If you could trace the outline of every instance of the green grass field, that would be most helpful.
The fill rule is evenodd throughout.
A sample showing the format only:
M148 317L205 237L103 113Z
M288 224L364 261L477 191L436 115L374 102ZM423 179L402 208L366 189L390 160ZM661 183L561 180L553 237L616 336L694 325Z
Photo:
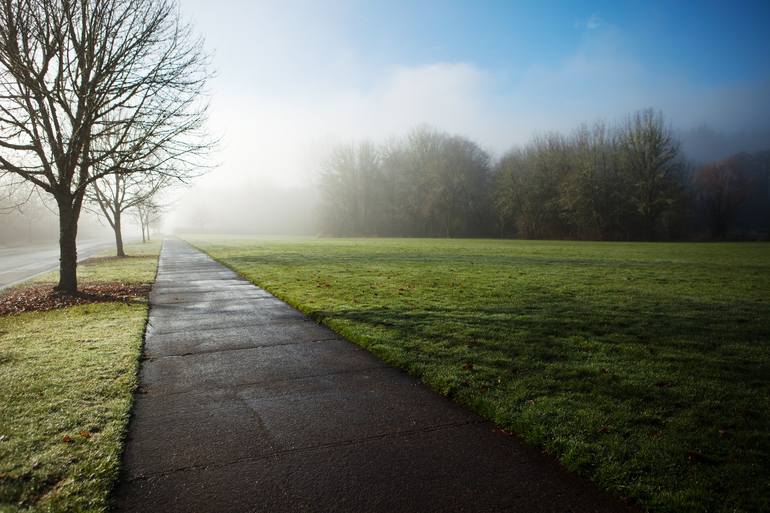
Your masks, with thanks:
M34 312L0 317L0 488L0 512L102 512L107 510L109 493L119 472L123 439L136 380L136 370L147 313L147 300L138 300L132 303L104 303L76 306L45 312ZM80 265L79 272L81 283L151 283L154 277L159 244L128 246L126 251L136 256L128 259L99 259ZM55 274L36 278L35 284L53 282Z
M421 378L425 383L557 456L567 467L588 476L617 495L629 497L656 512L770 512L770 244L654 244L392 239L312 240L190 237L190 241L260 285L387 361Z

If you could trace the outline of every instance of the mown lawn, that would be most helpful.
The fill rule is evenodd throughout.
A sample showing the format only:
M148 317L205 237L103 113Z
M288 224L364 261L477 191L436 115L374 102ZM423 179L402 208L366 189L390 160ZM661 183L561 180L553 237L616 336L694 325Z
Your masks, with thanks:
M434 388L557 456L567 467L588 476L617 495L630 497L655 512L770 512L770 244L652 244L392 239L314 240L189 237L192 242L257 283L387 361L408 370Z
M0 317L0 511L102 512L107 510L109 494L119 472L123 439L128 419L147 311L147 301L143 299L137 301L92 304ZM128 283L151 283L154 277L159 244L127 246L127 252L138 256L126 259L96 259L79 266L80 281L84 284L119 282ZM37 278L36 283L51 281L54 275Z
M88 260L78 266L78 276L80 283L85 284L119 282L129 284L153 283L157 266L157 261L161 246L160 240L146 243L127 244L125 248L128 258L114 258L114 249L107 250L104 256L95 257ZM38 285L44 283L54 286L58 279L58 272L39 275L25 283Z

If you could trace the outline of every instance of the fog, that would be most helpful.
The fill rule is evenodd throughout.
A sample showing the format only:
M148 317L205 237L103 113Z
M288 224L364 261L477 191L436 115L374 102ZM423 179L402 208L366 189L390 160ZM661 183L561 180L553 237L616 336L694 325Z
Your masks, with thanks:
M26 245L54 245L59 239L59 221L55 205L47 193L21 185L14 192L5 187L0 187L0 247ZM111 240L115 235L108 224L98 213L94 205L88 205L83 212L78 225L78 239L83 240ZM141 231L133 216L129 215L125 221L125 235L128 241L141 240Z
M0 197L0 247L23 245L53 245L58 241L59 233L58 216L48 203L48 199L44 196L32 195L29 200L22 204L12 198ZM79 240L96 239L111 240L113 233L109 226L94 212L87 211L82 215L79 225ZM129 221L126 226L128 240L135 240L141 237L138 228Z
M511 149L528 144L534 136L557 132L570 135L581 123L618 123L637 110L651 108L662 113L688 159L701 164L744 151L770 149L770 69L766 34L767 6L750 4L739 7L705 6L697 13L680 6L649 4L622 7L599 2L558 7L436 2L357 2L180 0L180 12L204 38L215 75L208 87L210 106L209 131L219 142L204 175L166 194L163 229L168 232L211 232L281 234L319 234L319 175L334 146L367 140L382 143L424 126L471 139L496 161Z
M165 225L168 230L270 233L316 233L318 173L333 145L369 139L383 141L424 125L470 138L496 158L535 135L556 131L568 133L581 123L597 120L617 121L636 109L651 107L661 111L680 138L686 157L700 162L721 158L740 151L766 149L770 140L770 82L767 75L748 78L737 75L724 80L703 80L687 70L683 59L680 68L657 67L635 53L639 49L624 33L623 21L590 10L579 16L539 20L549 31L565 31L573 45L564 45L563 52L544 61L522 56L522 48L512 49L510 59L489 60L466 51L454 51L440 46L452 38L455 20L444 27L431 27L429 36L419 37L420 20L413 20L387 37L380 28L367 37L360 32L375 23L378 11L358 3L274 2L230 2L215 5L207 1L183 0L181 10L205 37L218 75L211 84L211 131L222 139L215 157L218 166L177 197ZM459 29L458 39L471 37L494 12ZM433 13L417 6L411 14L428 24ZM524 21L511 20L512 29ZM408 12L408 8L397 6L395 11Z

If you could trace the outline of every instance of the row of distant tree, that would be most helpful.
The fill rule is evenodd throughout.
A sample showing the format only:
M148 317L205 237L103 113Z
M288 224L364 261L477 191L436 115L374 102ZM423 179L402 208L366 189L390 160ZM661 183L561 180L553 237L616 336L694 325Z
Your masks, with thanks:
M331 153L321 178L323 232L333 236L366 236L515 237L608 240L642 240L762 238L770 234L770 152L737 155L721 161L700 165L688 162L660 113L645 109L612 126L602 123L578 128L569 136L554 134L536 137L525 147L512 150L497 161L469 139L423 128L414 131L408 136L379 145L368 142L338 147Z

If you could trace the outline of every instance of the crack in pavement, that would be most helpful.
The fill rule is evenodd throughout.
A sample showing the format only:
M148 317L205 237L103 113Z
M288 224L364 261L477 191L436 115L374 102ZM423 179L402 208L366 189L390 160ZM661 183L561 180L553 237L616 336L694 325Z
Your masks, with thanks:
M417 434L428 433L461 427L469 425L485 424L484 419L478 419L431 426L415 429L389 432L380 434L313 445L279 450L255 456L234 459L229 461L180 467L165 471L134 476L129 481L147 480L170 475L176 473L215 468L222 468L240 463L264 460L291 454L315 451L332 448L349 446L379 440L410 436Z
M335 341L343 341L342 337L331 337L327 338L291 342L253 345L234 348L217 349L198 351L194 351L177 354L162 355L153 357L143 357L141 361L146 361L150 362L168 358L181 358L190 356L223 353L246 350L261 349L266 349L283 346L289 346L324 342Z
M231 329L236 328L261 327L268 325L277 326L294 324L298 322L313 323L313 320L296 317L297 318L290 318L267 320L257 322L239 323L223 326L213 326L195 330L185 329L162 331L154 331L148 335L154 336L173 335L185 333L198 333ZM155 323L150 319L147 323L147 327L154 327ZM155 322L164 322L168 319L156 319ZM190 316L191 321L196 317Z
M309 378L321 378L339 375L355 374L360 372L362 373L379 369L388 368L384 363L376 366L343 370L330 371L326 373L316 374L311 373L300 376L294 376L281 379L274 379L239 383L230 387L214 387L208 390L244 387L252 387L262 385L268 385L292 382ZM136 392L138 393L150 396L176 396L191 393L191 390L185 390L173 392L162 393L150 391L146 390ZM137 390L141 389L142 385L140 384Z

